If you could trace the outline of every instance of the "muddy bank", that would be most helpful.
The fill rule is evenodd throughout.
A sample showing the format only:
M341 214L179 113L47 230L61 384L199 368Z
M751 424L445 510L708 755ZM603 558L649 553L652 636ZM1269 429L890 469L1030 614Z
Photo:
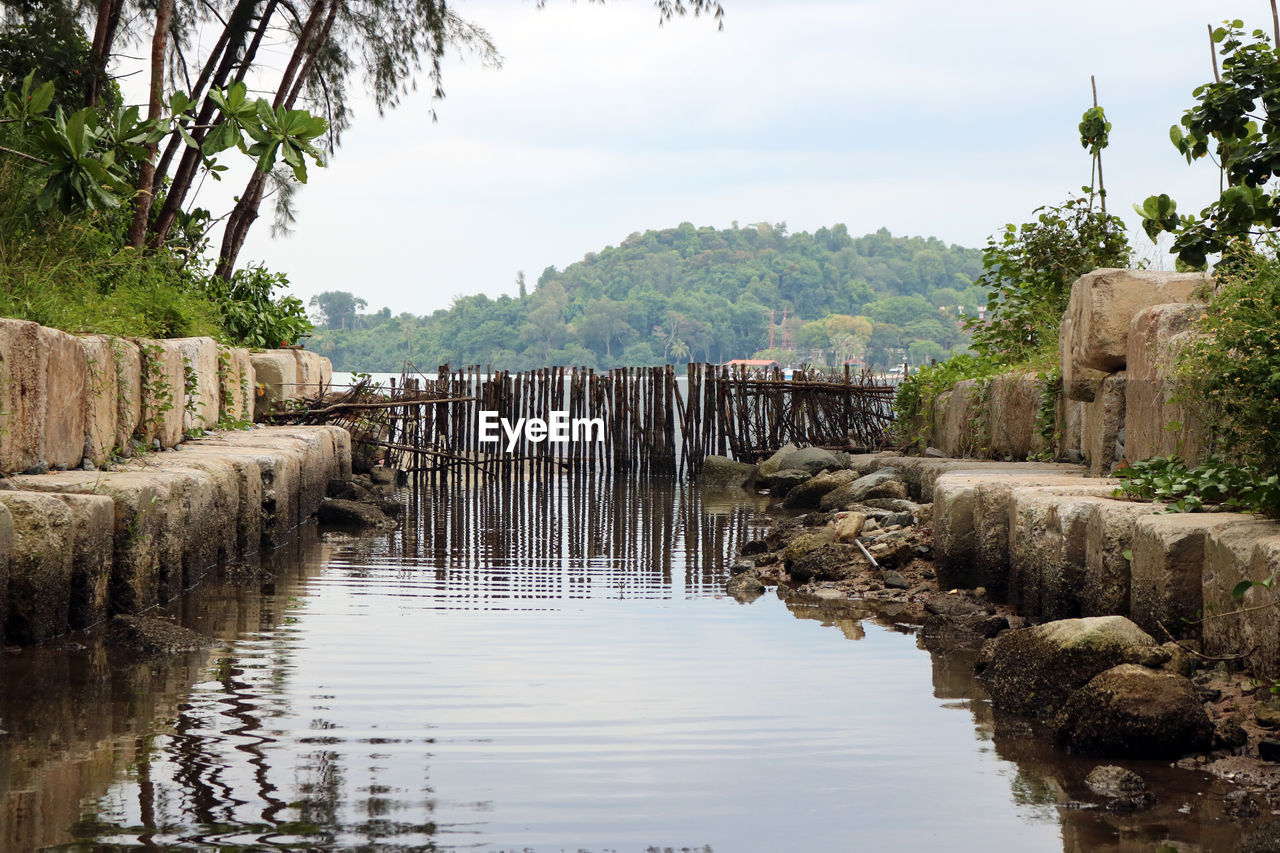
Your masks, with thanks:
M946 460L932 460L934 470L893 456L851 457L809 449L802 458L737 469L714 465L721 488L747 488L771 494L773 520L767 535L744 546L726 588L742 602L773 590L791 606L833 608L863 605L890 609L896 622L917 626L921 645L940 656L967 655L984 688L982 701L1005 730L1096 767L1114 760L1161 759L1188 770L1204 770L1240 793L1222 814L1264 820L1280 805L1280 704L1240 656L1219 661L1194 640L1153 636L1122 615L1050 619L1040 612L1028 617L1002 595L972 581L972 567L938 559L937 503L919 499L947 493L949 483L938 470ZM1094 795L1097 806L1138 812L1147 808L1142 796L1120 804ZM1038 478L1076 478L1056 466L1033 473ZM1006 464L1001 472L985 472L991 483L1014 474Z

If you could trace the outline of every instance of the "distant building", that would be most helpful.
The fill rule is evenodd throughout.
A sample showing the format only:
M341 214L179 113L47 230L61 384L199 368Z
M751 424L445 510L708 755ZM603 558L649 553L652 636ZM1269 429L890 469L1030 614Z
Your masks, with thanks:
M765 369L777 367L782 367L781 363L775 360L765 359L735 359L725 362L723 366L732 367L740 366L751 368Z

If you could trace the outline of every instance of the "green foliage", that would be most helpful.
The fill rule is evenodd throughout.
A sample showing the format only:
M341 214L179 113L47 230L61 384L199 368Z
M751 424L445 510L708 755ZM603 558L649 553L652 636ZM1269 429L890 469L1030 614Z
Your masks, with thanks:
M1280 196L1264 187L1280 170L1280 63L1266 33L1257 29L1247 36L1239 19L1213 30L1212 37L1222 56L1221 80L1200 85L1192 93L1198 104L1186 111L1180 123L1169 130L1172 143L1189 162L1212 155L1217 159L1226 185L1219 197L1196 216L1178 216L1175 202L1166 195L1151 196L1135 209L1143 219L1144 230L1154 241L1162 231L1175 234L1172 250L1182 264L1198 269L1204 268L1209 255L1225 251L1234 241L1249 241L1260 234L1280 227Z
M1101 107L1091 107L1084 112L1079 128L1081 145L1094 157L1109 145L1109 134L1113 126L1106 119L1104 111Z
M935 365L924 366L899 384L894 403L895 427L898 431L897 440L910 445L922 445L931 420L933 404L941 394L951 390L957 382L968 379L988 379L1004 371L1006 367L1002 362L989 356L962 353Z
M164 414L174 409L174 390L166 375L164 348L158 344L145 344L140 346L142 359L141 382L141 422L145 435L156 436L161 432Z
M775 346L794 336L787 348L798 360L829 365L860 358L882 367L905 361L913 346L921 359L964 349L967 338L956 322L962 305L970 311L987 297L971 280L979 271L979 252L930 239L893 237L887 230L853 238L843 225L790 235L782 223L718 229L684 223L675 228L633 234L620 244L589 255L563 270L548 268L524 297L465 296L429 317L349 314L347 308L356 295L339 291L316 298L327 325L347 325L315 334L308 346L331 358L337 368L398 371L406 359L420 365L479 363L520 370L557 363L580 363L601 368L694 360L718 362L751 356L769 346L772 310ZM862 315L871 311L900 322L872 322Z
M1056 206L1037 208L1035 220L1018 226L1008 224L998 238L991 238L983 252L983 270L976 283L989 289L988 323L970 322L968 327L973 336L973 350L1011 365L1037 360L1056 349L1058 329L1069 300L1071 284L1082 274L1101 267L1124 267L1130 263L1130 249L1122 220L1093 208L1088 199L1076 197Z
M1230 274L1218 274L1218 290L1198 325L1202 333L1181 355L1179 374L1190 386L1191 396L1204 404L1198 411L1223 452L1250 462L1266 473L1280 473L1280 263L1273 257L1256 255L1247 262L1236 263Z
M230 281L211 277L203 286L204 292L220 311L229 343L252 348L268 349L296 342L313 329L302 302L293 296L275 296L275 291L288 287L288 279L284 274L271 272L258 263L236 271Z
M16 86L23 77L34 70L36 78L56 88L58 94L57 103L69 112L85 104L90 82L97 73L89 41L67 5L35 1L22 3L21 19L8 21L0 30L0 91L6 91ZM112 109L119 101L119 92L113 81L101 89L102 103Z
M1059 440L1058 415L1058 404L1063 394L1061 365L1056 365L1036 377L1044 386L1036 415L1036 423L1037 429L1044 443L1043 457L1048 460L1055 459Z
M1210 505L1233 510L1262 512L1273 515L1280 514L1280 475L1263 473L1251 465L1232 463L1219 455L1200 465L1189 469L1178 457L1155 457L1120 468L1115 474L1124 480L1115 495L1165 503L1169 512L1196 512Z

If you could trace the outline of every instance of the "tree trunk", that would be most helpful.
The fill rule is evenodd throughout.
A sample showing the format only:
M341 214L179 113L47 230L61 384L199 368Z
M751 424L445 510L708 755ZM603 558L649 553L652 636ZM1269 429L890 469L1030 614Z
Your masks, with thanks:
M95 107L99 104L102 87L106 80L106 69L122 9L123 0L99 0L97 11L95 28L91 51L94 62L93 76L86 93L86 106Z
M153 249L163 245L192 186L202 160L200 150L188 146L184 150L176 173L170 185L149 244ZM268 0L259 21L252 43L240 63L242 70L251 63L277 5L277 0ZM237 50L228 46L210 83L210 90L223 87L237 63ZM215 115L216 107L206 94L191 132L197 142L202 142L208 132L208 125ZM252 16L247 14L242 21L230 20L227 27L238 26L239 30L232 33L228 44L240 46L247 37ZM241 0L251 10L259 0ZM168 160L162 160L165 170L159 172L162 178L167 172ZM174 147L181 138L176 137L169 143Z
M156 25L151 47L151 88L148 110L148 121L158 121L161 116L164 90L164 61L166 52L167 38L174 7L174 0L159 0L156 15ZM155 161L158 149L158 143L152 143L146 146L147 155L141 167L138 185L134 198L134 215L127 237L128 246L141 248L145 239L148 219L154 196Z
M300 82L313 65L315 56L329 36L339 0L316 0L299 35L298 41L286 67L272 104L273 108L291 108L300 88ZM214 276L225 278L230 277L251 226L258 217L267 175L255 169L226 223Z

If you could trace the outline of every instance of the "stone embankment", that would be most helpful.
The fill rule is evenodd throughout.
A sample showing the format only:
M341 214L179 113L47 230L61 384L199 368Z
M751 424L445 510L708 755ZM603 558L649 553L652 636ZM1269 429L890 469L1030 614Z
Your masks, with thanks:
M288 349L260 353L222 346L208 338L152 340L72 335L24 321L0 320L0 617L0 635L7 644L30 645L95 624L114 614L143 612L193 586L214 566L246 559L283 541L286 533L317 511L332 481L351 478L351 437L338 427L248 428L276 403L320 394L332 375L328 360L307 351Z
M1193 322L1202 314L1212 281L1206 274L1100 269L1075 281L1060 333L1059 368L1062 384L1050 386L1046 375L1030 372L1011 373L984 380L963 380L931 402L913 432L943 456L1021 460L1029 458L1064 458L1084 464L1093 476L1107 476L1119 461L1177 454L1192 464L1200 460L1206 445L1202 423L1179 400L1175 358L1195 337Z
M1255 759L1279 747L1280 711L1256 685L1280 676L1280 633L1272 591L1257 587L1240 607L1230 594L1240 579L1262 580L1280 570L1280 524L1241 514L1167 515L1159 507L1113 497L1115 480L1087 476L1084 465L902 456L890 453L850 456L813 448L787 447L758 467L713 457L704 467L704 486L768 489L792 515L777 522L766 538L748 544L729 581L728 592L746 602L775 584L781 597L800 594L822 599L854 597L896 603L924 624L925 642L959 633L984 646L983 677L998 709L1039 719L1071 750L1105 756L1170 757L1197 752L1200 765L1280 787L1280 774ZM1233 673L1216 659L1237 661Z

